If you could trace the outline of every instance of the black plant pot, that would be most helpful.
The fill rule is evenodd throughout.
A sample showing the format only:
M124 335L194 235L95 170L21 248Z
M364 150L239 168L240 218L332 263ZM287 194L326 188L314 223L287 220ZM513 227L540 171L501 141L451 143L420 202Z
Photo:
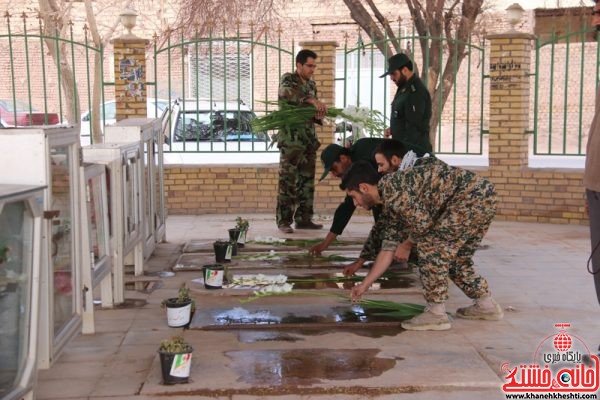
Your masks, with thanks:
M213 244L216 261L218 263L227 263L231 262L232 245L228 242L214 242Z
M231 255L233 256L237 256L238 254L238 250L239 244L234 241L230 241L230 242L232 246L232 250Z
M230 239L231 241L237 243L238 248L243 248L244 246L244 241L240 242L240 235L244 232L238 228L233 228L228 230Z
M190 349L190 351L185 353L168 353L159 351L160 360L161 364L161 369L163 381L163 385L170 385L188 383L189 377L189 368L187 372L187 376L175 376L171 375L171 370L175 357L180 354L184 357L189 354L190 359L186 361L191 363L191 356L193 349Z

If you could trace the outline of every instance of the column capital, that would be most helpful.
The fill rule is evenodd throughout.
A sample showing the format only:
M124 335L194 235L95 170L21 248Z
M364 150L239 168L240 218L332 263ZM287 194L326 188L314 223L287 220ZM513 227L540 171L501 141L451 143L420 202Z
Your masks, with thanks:
M116 38L111 40L110 43L114 45L118 45L137 44L142 44L147 45L151 42L147 39L135 37L130 37L124 36L122 37Z
M339 43L336 41L301 41L303 42L299 42L299 46L310 49L312 47L339 47Z
M531 40L535 40L536 36L532 34L528 33L520 32L512 32L510 31L508 32L486 35L484 39L492 41L499 39L516 39Z

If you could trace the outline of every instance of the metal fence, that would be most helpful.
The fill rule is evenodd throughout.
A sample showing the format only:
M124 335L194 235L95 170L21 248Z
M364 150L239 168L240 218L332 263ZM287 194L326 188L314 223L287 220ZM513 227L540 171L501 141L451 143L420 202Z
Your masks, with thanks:
M209 30L208 37L185 37L179 32L170 32L161 46L155 39L148 67L153 81L148 82L148 93L157 117L166 108L164 119L167 152L180 153L227 152L271 152L269 136L251 132L248 128L251 118L269 112L269 101L276 100L280 75L295 68L295 47L285 48L281 43L281 31L251 26L245 33ZM111 50L92 45L87 27L68 24L62 32L44 30L42 19L31 14L12 16L7 13L5 26L0 29L0 62L5 67L0 70L0 123L4 126L81 122L83 144L90 143L89 133L95 118L101 119L102 125L113 122L114 95ZM531 74L532 88L530 129L533 155L584 155L587 135L594 111L596 88L599 80L600 40L593 29L586 29L535 41L535 69ZM461 65L451 62L454 83L447 99L436 114L436 152L444 154L485 154L489 96L486 45L465 43L466 56ZM385 68L386 55L378 51L376 40L369 43L358 40L351 46L347 40L336 56L336 106L358 105L380 110L387 119L394 90L389 80L377 78ZM404 48L415 49L415 43L441 41L440 67L448 58L448 49L459 44L446 38L423 37L399 32L399 40ZM90 114L94 72L97 67L102 75L100 116ZM414 52L415 64L422 67L421 76L426 83L430 57L428 53ZM340 142L350 133L341 127L335 135ZM99 55L102 62L95 66L94 55ZM75 82L70 88L65 80Z
M4 16L7 23L0 34L0 62L3 66L0 82L0 122L3 127L64 123L75 124L80 122L79 117L84 110L91 108L93 78L95 71L94 54L98 54L104 60L105 50L90 43L88 27L84 25L78 34L74 34L74 24L69 22L62 34L56 29L46 29L40 17L23 13L18 17L12 16L7 12ZM102 102L104 99L104 82L100 87ZM98 67L102 76L104 67L101 62ZM89 125L94 117L90 116Z
M380 41L372 40L368 44L359 39L354 46L349 46L346 39L343 52L338 55L337 60L336 94L338 106L343 107L349 104L364 106L380 111L387 120L389 116L389 106L395 93L392 83L387 79L378 78L385 70L387 54L382 54L376 47L383 42L385 48L393 41L398 41L403 49L415 49L415 44L424 41L426 50L423 54L414 54L413 58L415 67L422 67L421 78L427 86L430 63L429 49L431 42L440 41L439 70L444 71L449 55L448 48L464 44L466 55L460 67L455 56L448 65L452 70L453 82L450 93L444 103L442 93L431 101L438 101L436 114L431 116L437 121L433 124L436 134L434 152L441 154L457 154L480 155L484 152L483 134L487 133L484 124L486 120L484 106L487 102L489 77L484 71L486 61L484 44L462 43L453 39L434 37L421 37L414 34L404 36L394 39L386 38ZM434 86L438 86L442 77L441 72Z
M535 48L534 97L531 105L533 118L531 120L533 127L529 130L533 135L533 155L584 156L587 137L595 108L596 89L598 85L600 61L600 38L594 29L585 29L581 31L567 33L560 36L553 34L547 39L537 39Z
M277 100L279 77L285 72L295 70L295 53L293 43L289 51L281 46L281 30L271 31L265 26L257 36L254 25L250 25L250 31L242 34L238 27L233 37L228 37L226 31L219 32L209 29L208 37L199 37L197 32L193 38L185 38L182 33L170 32L163 46L154 45L154 82L149 82L154 88L154 97L166 99L170 105L163 118L167 140L166 152L276 152L278 148L272 148L270 138L267 132L255 133L250 128L251 120L256 116L263 115L275 106L268 103Z

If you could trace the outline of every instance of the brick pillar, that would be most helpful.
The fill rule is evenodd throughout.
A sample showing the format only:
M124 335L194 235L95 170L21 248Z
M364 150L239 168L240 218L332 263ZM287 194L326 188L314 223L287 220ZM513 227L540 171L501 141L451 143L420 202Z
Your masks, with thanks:
M520 171L528 166L528 137L526 133L529 123L529 113L530 83L529 79L532 41L535 37L530 34L514 32L486 36L491 43L490 60L490 101L489 134L489 164L494 176L509 176L503 172Z
M128 35L117 38L111 41L114 47L115 94L116 106L116 121L128 118L143 118L147 117L147 112L146 99L147 95L146 78L146 48L149 42L147 39L138 38L132 35Z

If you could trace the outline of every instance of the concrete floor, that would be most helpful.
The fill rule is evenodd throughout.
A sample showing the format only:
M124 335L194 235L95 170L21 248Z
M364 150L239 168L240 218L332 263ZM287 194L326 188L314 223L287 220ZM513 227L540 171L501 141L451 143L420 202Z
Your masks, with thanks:
M202 275L197 271L177 272L176 276L162 279L163 286L150 294L128 291L126 298L145 300L144 306L96 311L96 334L76 337L67 347L51 369L39 372L36 395L41 399L151 399L166 396L172 399L206 398L245 399L505 399L501 388L504 383L503 363L511 367L532 362L535 350L548 338L558 333L555 323L571 323L568 332L578 344L585 343L594 354L600 342L598 322L600 315L592 278L585 269L590 246L588 227L504 222L495 221L475 258L477 270L489 280L494 296L505 309L505 319L495 322L471 321L455 319L451 330L442 332L408 332L403 330L378 336L358 332L330 330L319 334L288 332L293 340L252 341L238 331L185 330L167 327L165 311L159 307L162 299L175 296L178 286ZM149 271L167 270L174 265L186 241L225 237L227 228L232 227L236 215L205 215L201 216L170 216L167 222L167 243L161 244L147 264ZM192 372L188 385L162 386L157 350L160 340L181 332L194 348ZM246 215L251 225L249 237L264 236L315 238L327 232L302 231L288 236L276 231L273 215ZM239 306L239 297L226 296L225 291L204 295L202 290L194 290L198 310ZM315 354L317 360L303 359L304 377L294 382L285 354ZM372 221L370 217L356 215L343 236L366 237ZM373 363L366 366L344 358L348 365L331 363L326 354L362 355ZM470 302L454 285L446 309L451 313ZM291 297L261 299L257 306L294 304L317 300ZM423 304L422 296L413 293L390 295L390 300ZM327 228L329 217L321 217ZM344 375L344 367L351 372Z

